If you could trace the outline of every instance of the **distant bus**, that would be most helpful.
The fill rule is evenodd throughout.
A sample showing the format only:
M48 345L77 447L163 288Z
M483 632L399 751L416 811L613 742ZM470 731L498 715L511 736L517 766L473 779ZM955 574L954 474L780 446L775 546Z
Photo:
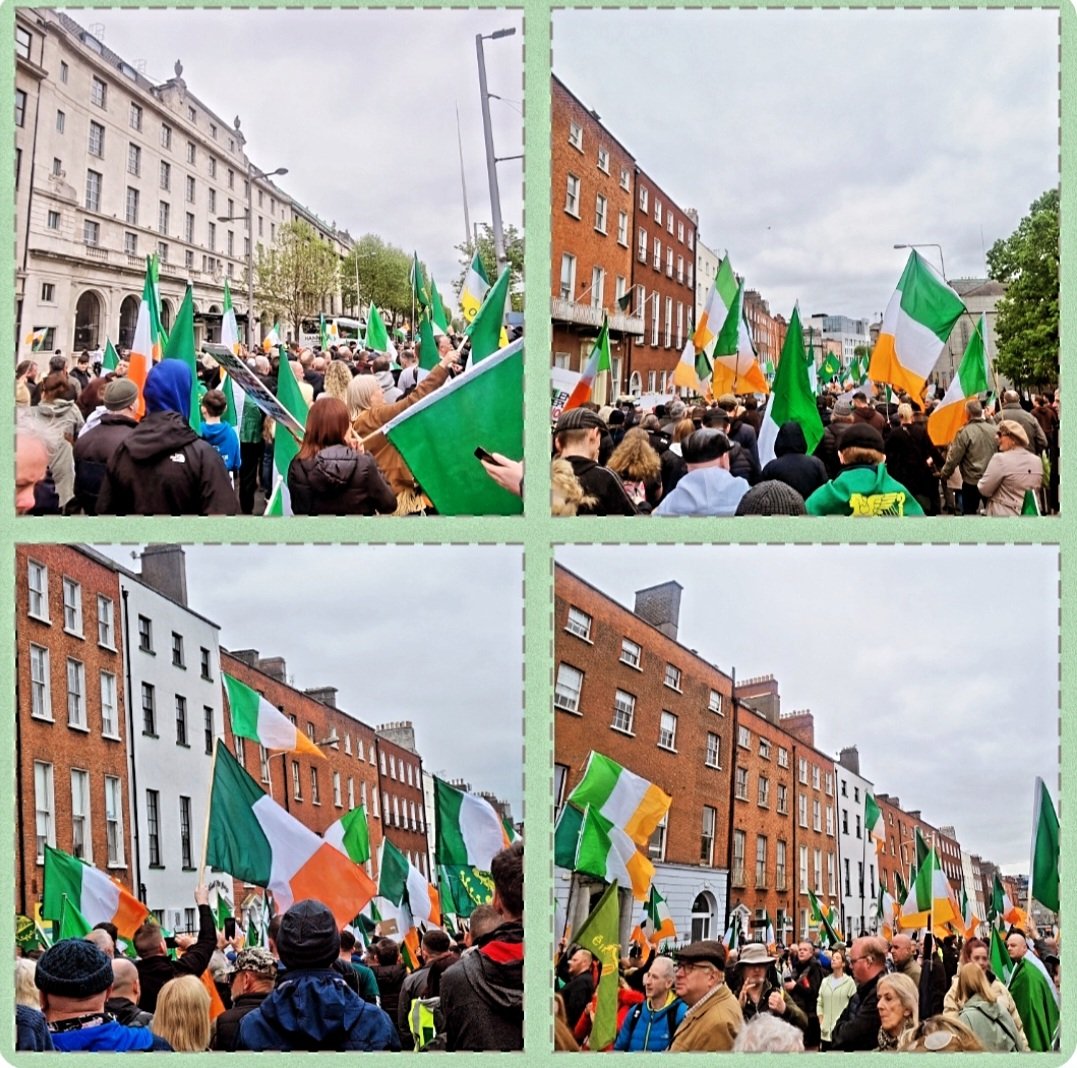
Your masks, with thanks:
M365 323L360 320L344 317L325 316L327 332L331 323L335 323L337 328L337 338L330 343L341 344L353 344L360 339L365 331ZM302 319L300 323L300 331L299 344L305 348L315 348L321 346L320 321L318 317Z

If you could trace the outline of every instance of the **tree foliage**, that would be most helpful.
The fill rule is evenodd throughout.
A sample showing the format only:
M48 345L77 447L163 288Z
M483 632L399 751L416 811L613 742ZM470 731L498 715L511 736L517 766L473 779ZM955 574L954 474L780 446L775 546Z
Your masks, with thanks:
M507 257L511 273L510 284L511 311L523 311L523 301L524 237L513 224L508 224L504 233ZM494 246L492 227L488 224L480 224L478 251L487 276L491 283L497 278L498 272ZM458 299L469 267L475 255L476 243L472 240L455 246L460 255L461 270L456 280L455 291Z
M1059 372L1059 210L1060 200L1058 187L1044 193L1031 205L1029 213L1008 238L996 241L987 254L989 277L1007 285L1007 291L997 304L996 334L998 343L996 369L1019 386L1043 386L1057 384Z
M412 292L409 280L412 263L412 254L386 242L376 234L365 234L359 239L343 262L341 270L342 291L345 305L374 303L384 315L394 323L399 319L410 317ZM355 289L358 275L358 295Z
M320 237L311 225L303 220L295 220L279 228L277 242L270 248L258 247L255 265L255 288L258 303L275 318L282 318L291 325L293 336L299 337L301 319L315 316L327 306L329 297L337 288L341 258L335 248Z

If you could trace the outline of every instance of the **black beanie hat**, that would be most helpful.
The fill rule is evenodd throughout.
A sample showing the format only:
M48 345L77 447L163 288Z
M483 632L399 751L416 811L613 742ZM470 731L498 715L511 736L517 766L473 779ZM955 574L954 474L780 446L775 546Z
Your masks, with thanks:
M729 452L731 447L730 441L722 431L707 428L695 431L681 442L681 455L686 464L700 464L710 462L719 458Z
M806 511L804 499L796 490L786 484L776 480L765 480L750 488L741 499L735 512L736 516L753 515L805 515Z
M77 1000L90 998L107 990L113 983L112 961L94 943L80 939L67 939L54 944L38 959L35 972L35 985L43 992Z
M308 899L296 903L283 915L276 942L280 959L287 969L327 969L339 955L340 945L340 936L334 916L324 904L314 899Z

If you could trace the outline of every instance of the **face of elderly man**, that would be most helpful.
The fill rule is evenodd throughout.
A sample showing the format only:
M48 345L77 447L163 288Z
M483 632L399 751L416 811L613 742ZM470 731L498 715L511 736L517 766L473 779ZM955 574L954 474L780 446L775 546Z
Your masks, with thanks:
M678 961L676 965L674 990L688 1006L694 1005L723 980L723 975L714 963L706 961Z
M659 1007L663 1004L673 985L674 977L674 969L672 960L667 957L658 957L652 964L650 969L645 973L643 981L645 993L652 1007Z

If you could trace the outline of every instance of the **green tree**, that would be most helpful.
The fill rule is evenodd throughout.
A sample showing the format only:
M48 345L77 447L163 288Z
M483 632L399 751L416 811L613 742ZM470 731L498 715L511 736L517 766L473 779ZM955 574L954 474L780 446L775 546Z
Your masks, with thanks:
M510 303L512 311L523 311L523 295L524 237L513 224L509 224L505 229L504 236L510 272ZM498 275L492 228L489 224L480 224L478 251L488 279L492 283ZM455 282L455 294L459 298L467 271L474 257L476 249L475 240L455 246L460 254L461 270Z
M348 256L344 259L341 270L342 289L345 305L375 303L382 313L388 312L394 324L400 318L409 317L411 312L411 286L408 278L412 263L412 254L386 242L376 234L365 234L356 242ZM358 275L358 295L355 289Z
M255 265L255 289L258 302L272 316L290 323L293 337L299 337L301 319L315 316L327 306L329 296L337 289L340 266L340 256L333 246L321 238L310 224L303 220L296 220L281 227L275 244L269 250L259 245Z
M996 325L997 346L996 369L1019 386L1043 386L1057 384L1059 372L1059 211L1060 201L1058 187L1041 194L1009 238L997 240L987 254L989 277L1007 285L1007 293L998 301Z

